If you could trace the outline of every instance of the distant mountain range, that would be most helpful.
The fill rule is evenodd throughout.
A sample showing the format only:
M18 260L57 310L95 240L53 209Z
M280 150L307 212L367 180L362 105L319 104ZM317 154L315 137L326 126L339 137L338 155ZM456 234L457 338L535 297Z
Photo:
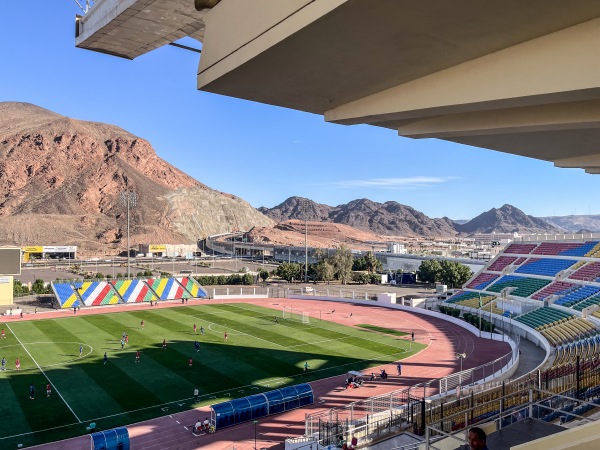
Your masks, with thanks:
M562 231L574 233L579 233L600 232L600 215L570 215L568 216L557 216L543 217L542 219L550 223L558 228Z
M392 236L416 236L431 237L466 236L478 233L508 233L517 232L521 234L540 233L557 233L563 231L548 221L527 215L516 207L507 204L498 209L494 208L468 221L454 221L446 217L440 218L431 218L409 206L392 201L379 203L366 199L359 199L334 207L318 203L298 197L292 197L273 208L258 208L261 212L277 222L293 219L305 220L304 210L306 210L306 220L313 221L329 222L348 225L361 230Z
M149 142L113 125L75 120L30 104L14 102L0 102L0 245L77 245L90 251L122 250L128 222L120 197L121 192L136 191L137 202L130 215L131 243L193 243L200 237L236 230L262 229L265 235L279 223L295 219L344 225L379 236L422 237L427 238L461 236L490 232L553 233L600 230L600 216L576 216L535 218L510 205L494 208L468 221L454 221L446 217L432 218L409 206L393 201L379 203L364 198L334 207L294 196L275 207L254 209L241 198L211 189L158 157ZM278 229L278 242L297 242ZM352 229L339 226L336 232L351 233Z

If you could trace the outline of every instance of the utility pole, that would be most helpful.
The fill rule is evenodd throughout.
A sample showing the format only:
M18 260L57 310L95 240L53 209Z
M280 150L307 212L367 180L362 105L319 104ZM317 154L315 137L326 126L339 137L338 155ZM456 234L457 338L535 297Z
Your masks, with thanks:
M137 206L137 194L133 191L127 191L125 192L121 192L120 196L121 200L121 205L126 206L127 216L127 278L130 279L130 208Z

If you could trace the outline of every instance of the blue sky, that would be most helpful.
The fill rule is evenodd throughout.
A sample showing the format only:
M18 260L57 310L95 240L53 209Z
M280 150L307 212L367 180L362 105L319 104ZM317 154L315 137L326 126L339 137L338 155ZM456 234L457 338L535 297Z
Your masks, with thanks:
M598 177L586 174L580 169L557 169L551 163L435 140L414 140L398 137L394 131L367 126L345 126L325 123L321 116L200 92L195 89L199 54L167 46L131 61L74 48L74 17L80 11L73 0L6 0L1 3L0 101L29 102L73 118L115 124L149 141L162 158L212 188L242 197L252 205L272 207L295 195L333 206L359 198L367 198L377 202L394 201L411 206L431 217L447 216L453 219L469 219L494 207L509 203L534 216L582 214L600 214Z

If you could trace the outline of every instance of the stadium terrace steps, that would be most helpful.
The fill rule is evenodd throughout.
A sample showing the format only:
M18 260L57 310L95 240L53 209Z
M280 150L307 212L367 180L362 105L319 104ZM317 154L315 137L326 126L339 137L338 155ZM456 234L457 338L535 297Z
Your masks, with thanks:
M507 267L514 263L517 259L517 257L511 256L500 256L491 264L485 270L492 272L501 272Z
M598 243L598 241L591 241L586 243L568 242L544 242L538 245L531 253L537 255L571 256L578 256L583 257L595 247Z
M542 300L552 295L564 295L573 290L576 289L577 285L573 283L558 281L554 282L540 291L533 295L531 298L537 300Z
M599 281L600 273L600 262L593 262L586 264L568 276L571 280L594 281Z
M475 289L479 290L483 289L499 277L498 275L485 272L480 272L471 282L466 285L466 288Z
M452 298L446 300L446 303L457 303L461 301L468 300L474 298L479 298L480 294L478 293L471 292L467 291L460 291L456 293L450 297Z
M599 242L584 256L589 257L596 258L600 257L600 242Z
M543 327L551 324L555 324L573 317L575 317L571 314L561 310L549 307L541 307L517 317L515 320L537 330Z
M537 246L539 244L520 244L512 243L503 252L505 255L510 254L522 255L531 253Z
M593 296L577 303L571 306L571 308L577 311L581 311L585 308L595 305L600 305L600 296Z
M492 285L486 288L486 291L491 292L499 292L508 287L516 287L510 294L511 295L526 298L549 284L552 280L524 277L513 275L507 275L502 277Z
M539 330L541 334L549 340L554 346L562 345L582 339L596 333L596 327L584 319L574 318L569 320L563 321L551 327Z
M567 269L575 264L578 261L569 259L556 259L544 258L540 259L536 258L530 258L528 260L515 270L515 273L520 273L534 275L547 276L554 277L560 272Z
M572 291L560 298L554 302L558 305L569 307L590 297L594 296L600 292L600 287L596 286L580 285L576 289Z

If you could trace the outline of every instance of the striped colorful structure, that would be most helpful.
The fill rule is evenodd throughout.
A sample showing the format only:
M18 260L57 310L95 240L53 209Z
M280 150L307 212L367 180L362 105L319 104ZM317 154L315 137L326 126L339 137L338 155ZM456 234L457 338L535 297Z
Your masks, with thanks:
M103 281L95 281L93 282L87 281L82 283L78 290L80 296L86 306L96 306L114 304L119 303L119 298L110 283Z
M208 296L206 292L193 278L189 277L182 277L180 278L176 278L177 282L182 286L189 295L183 298L205 298Z
M109 282L105 281L81 281L70 283L51 283L61 308L70 308L81 305L90 306L117 304L121 302L130 303L193 298L208 298L206 291L191 277L181 277L177 278L163 278L143 280L113 280Z
M146 282L159 298L161 300L170 300L184 298L184 294L185 290L183 288L175 279L171 278L164 278L160 279L148 279Z
M51 286L54 292L59 303L61 308L71 308L79 306L81 302L79 297L73 286L69 283L58 283L52 282Z
M116 290L119 294L125 303L130 303L143 302L156 301L157 299L153 292L145 282L138 280L115 280L111 282Z

